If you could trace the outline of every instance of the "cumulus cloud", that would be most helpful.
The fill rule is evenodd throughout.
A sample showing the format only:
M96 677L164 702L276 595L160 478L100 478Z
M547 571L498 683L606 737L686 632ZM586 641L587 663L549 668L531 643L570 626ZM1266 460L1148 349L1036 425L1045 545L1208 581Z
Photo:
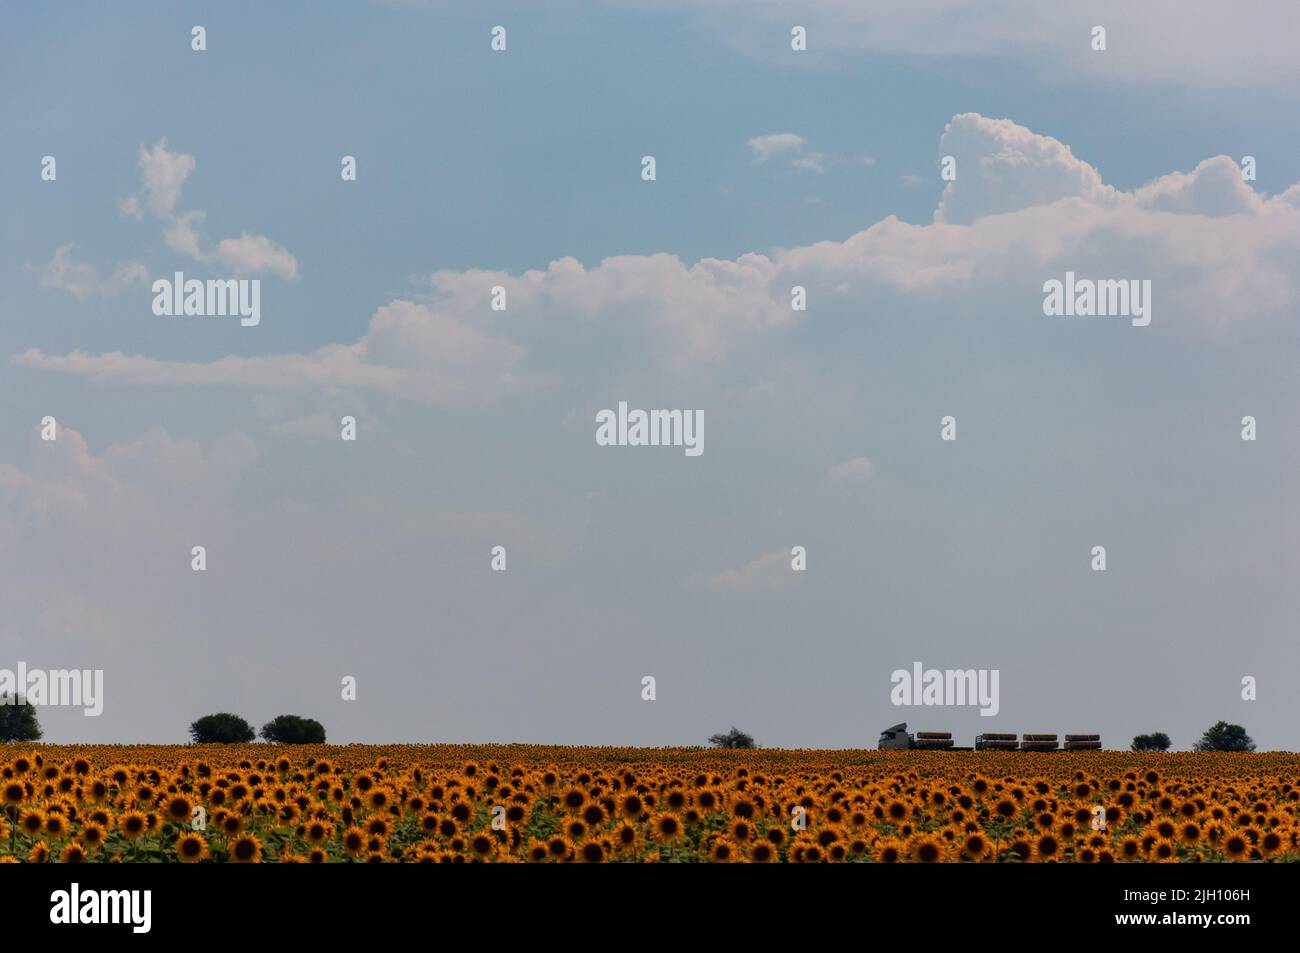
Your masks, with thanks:
M940 153L957 158L957 180L947 183L934 217L937 223L968 224L977 219L1070 200L1118 211L1133 208L1184 215L1222 216L1268 212L1266 200L1244 180L1236 160L1222 155L1203 160L1189 173L1171 172L1128 194L1104 183L1098 169L1074 156L1069 146L1051 137L1035 134L1011 121L969 113L955 116L946 128L940 142Z
M222 358L211 362L176 362L114 352L94 356L78 351L56 357L33 349L13 358L17 364L86 376L96 380L149 385L236 385L268 391L342 387L372 389L400 397L438 403L506 393L522 384L515 371L524 353L519 346L422 304L399 299L375 311L368 332L357 343L345 346L331 345L306 354Z
M239 238L229 238L219 241L214 252L205 251L201 232L207 213L201 210L182 210L178 208L184 184L197 167L196 158L190 154L170 151L165 138L161 138L151 148L141 144L139 148L141 191L122 200L119 206L124 215L140 220L146 207L162 225L164 241L171 250L200 262L218 262L238 275L275 274L290 280L298 278L297 260L288 250L265 236L243 232Z
M834 466L830 470L831 479L840 482L859 482L868 480L873 476L875 468L871 461L865 457L857 457Z
M1264 209L1264 200L1242 177L1240 166L1229 156L1218 156L1204 160L1190 173L1174 172L1136 190L1133 197L1141 208L1180 214L1200 214L1214 216L1258 213Z
M158 140L151 149L141 144L139 148L139 162L142 188L146 205L156 217L164 218L172 214L179 199L185 182L196 168L196 161L193 155L173 152L167 148L165 137Z
M168 247L174 251L200 261L205 257L200 245L198 230L206 214L200 211L192 211L169 217L164 223L163 238Z
M264 236L245 233L238 239L225 239L219 243L217 251L219 259L238 275L273 273L290 280L297 279L297 263L295 257L287 250Z
M799 170L821 174L833 165L855 165L867 167L873 166L877 160L868 156L851 157L837 156L809 149L807 140L795 133L773 133L750 138L746 144L753 156L753 164L764 164L775 157L785 158L791 167Z
M796 582L799 575L791 567L791 554L786 550L775 550L761 555L737 569L727 569L715 574L693 576L687 582L694 587L700 587L716 593L745 593L782 588Z
M1271 198L1256 196L1225 156L1208 160L1189 173L1172 173L1132 193L1115 190L1064 144L1007 121L965 113L954 118L943 134L944 147L958 152L958 179L944 191L932 225L910 225L891 216L845 239L722 260L706 258L689 265L671 254L611 257L590 268L570 257L521 274L479 270L435 272L430 278L431 303L396 300L376 310L362 338L305 353L228 358L189 364L120 353L48 355L33 349L12 359L20 364L121 382L234 384L267 390L338 386L370 389L419 401L446 402L508 394L545 377L545 369L528 367L524 358L565 334L618 340L620 352L683 370L725 361L739 351L773 345L780 336L841 307L859 315L907 307L946 315L984 301L990 320L997 320L1008 301L1024 315L1039 311L1043 279L1065 272L1152 279L1160 303L1157 321L1214 322L1285 313L1295 303L1300 263L1300 189ZM508 290L511 321L494 323L485 317L485 296L498 283ZM810 288L812 305L807 312L791 311L789 293L796 283Z
M40 284L44 288L66 292L81 302L96 297L106 297L117 294L136 284L146 282L148 277L146 267L138 262L130 262L120 265L109 275L103 276L95 265L75 260L72 255L73 243L67 243L57 248L51 260L40 268Z
M754 164L761 164L765 163L774 156L794 152L801 152L806 145L806 139L794 133L775 133L750 138L747 142L747 146L754 156Z
M941 135L939 152L956 158L956 179L946 185L934 217L936 222L967 224L982 216L1017 211L1034 206L1047 205L1066 198L1079 198L1099 204L1115 203L1118 192L1103 183L1096 169L1074 156L1068 146L1051 137L1039 135L1007 119L991 119L971 112L953 117Z

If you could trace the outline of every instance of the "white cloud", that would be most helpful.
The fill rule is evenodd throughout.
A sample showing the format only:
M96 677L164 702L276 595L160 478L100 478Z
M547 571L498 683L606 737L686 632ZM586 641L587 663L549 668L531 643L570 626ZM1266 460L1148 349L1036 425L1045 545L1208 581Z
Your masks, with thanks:
M1136 190L1134 196L1138 205L1143 208L1180 214L1201 214L1214 216L1258 213L1264 208L1264 199L1243 179L1239 165L1229 156L1218 156L1201 161L1191 173L1174 172Z
M750 138L746 144L754 157L753 164L764 164L774 157L785 157L791 167L803 171L821 174L833 165L851 165L870 167L876 165L876 159L866 156L848 157L831 155L809 149L807 140L795 133L774 133Z
M939 152L956 158L956 179L946 185L934 217L936 222L967 224L985 215L1010 212L1076 197L1101 204L1116 202L1119 193L1103 183L1095 168L1075 157L1067 144L1033 132L1006 119L990 119L971 112L953 117L941 136Z
M785 587L797 581L798 574L791 566L792 557L788 550L776 550L761 555L738 569L728 569L712 575L694 576L687 581L690 585L703 588L716 593L746 593Z
M132 442L112 445L97 457L90 451L82 434L65 423L60 423L56 441L41 441L33 430L31 462L26 469L0 462L0 529L17 533L17 520L34 520L35 526L84 513L100 514L128 505L154 506L161 494L173 493L180 502L218 493L257 461L258 455L249 438L235 431L212 441L206 450L195 440L174 438L161 429L150 430Z
M168 247L177 252L201 261L205 256L202 251L196 225L201 224L206 214L200 211L192 211L169 217L164 224L164 240Z
M138 262L129 262L121 265L106 277L101 276L98 268L91 264L75 260L72 256L73 243L68 243L57 248L51 260L40 268L40 283L43 288L63 291L82 301L95 297L106 297L120 293L132 285L146 282L148 276L144 265Z
M764 164L773 156L802 151L806 144L805 138L793 133L775 133L750 138L747 142L747 146L753 154L755 164Z
M1256 0L1245 6L1212 0L1089 0L1085 16L1062 16L1060 5L1033 0L995 0L986 4L963 0L810 0L799 5L799 22L808 29L810 63L818 62L814 51L876 52L953 60L969 57L995 59L1001 72L1020 66L1046 83L1087 85L1114 81L1170 84L1192 88L1271 86L1293 97L1300 91L1295 72L1295 8L1292 0ZM775 28L789 29L789 4L770 0L678 0L677 6L726 26L722 33L735 45L760 56L778 53L788 60L789 47L769 41ZM1108 30L1108 48L1103 54L1091 51L1089 30L1097 23ZM662 13L667 0L638 0Z
M827 167L827 157L818 152L812 152L790 160L790 165L794 168L819 174L824 173Z
M217 251L220 260L238 275L272 272L291 281L297 279L297 263L295 257L284 248L264 236L245 233L238 239L225 239L219 243Z
M147 206L156 217L164 218L172 214L179 199L184 183L196 168L196 161L193 155L172 152L167 148L166 139L162 138L149 150L142 144L139 148L139 161L142 185Z
M545 368L526 368L525 355L553 350L556 339L587 342L600 335L615 341L633 366L656 361L681 370L723 362L739 352L781 345L781 335L822 314L833 319L851 304L853 315L896 312L901 301L915 312L947 315L978 308L994 321L1007 310L1030 315L1041 307L1041 282L1068 270L1104 276L1151 278L1158 303L1157 323L1219 322L1288 314L1296 301L1300 259L1300 189L1265 199L1230 174L1232 161L1222 156L1129 193L1114 189L1063 144L1012 123L969 114L955 117L944 134L945 144L960 150L957 186L945 190L932 225L913 225L889 217L846 239L688 264L673 255L616 256L589 268L569 257L519 275L479 270L434 272L432 304L397 300L377 309L361 339L301 353L183 363L118 353L49 355L34 349L13 358L15 363L107 380L148 384L232 384L267 390L340 387L361 388L432 403L502 396L545 381ZM500 283L508 290L510 321L491 320L484 307L489 288ZM788 294L795 283L809 288L816 303L808 312L792 312Z
M331 345L306 354L222 358L207 363L166 361L118 352L96 355L78 351L56 357L33 349L12 359L18 364L86 376L96 380L149 385L235 385L270 391L336 387L370 389L414 400L441 403L476 397L486 399L509 392L523 383L515 371L523 355L522 347L421 304L399 299L376 310L367 333L355 345Z
M124 215L140 221L145 206L162 224L164 241L171 250L200 262L218 261L239 275L272 273L293 281L299 276L296 258L286 249L265 236L243 232L240 237L220 240L214 253L204 250L200 232L207 213L200 210L181 211L178 207L183 186L198 165L193 155L169 151L165 138L160 138L151 149L140 144L139 159L142 194L129 195L118 204Z
M874 474L874 465L867 457L857 457L831 467L830 472L831 479L837 481L850 481L859 482L869 480Z

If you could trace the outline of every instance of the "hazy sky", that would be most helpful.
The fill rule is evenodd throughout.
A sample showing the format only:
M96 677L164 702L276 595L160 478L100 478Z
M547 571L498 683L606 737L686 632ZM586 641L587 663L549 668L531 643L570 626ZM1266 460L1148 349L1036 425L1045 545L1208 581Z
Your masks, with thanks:
M321 719L331 740L695 744L735 723L767 746L870 747L896 721L924 731L1099 731L1110 748L1157 729L1183 748L1218 718L1243 723L1262 749L1300 747L1297 465L1300 461L1298 14L1292 1L1215 3L700 2L33 5L8 11L0 59L0 667L104 669L104 714L42 709L47 741L181 741L195 716L232 709L258 725L285 711ZM890 673L924 666L1000 670L1000 712L892 706ZM706 449L596 446L595 414L623 400L633 408L702 409ZM155 316L151 283L180 271L188 278L259 278L261 319ZM1043 283L1066 275L1151 281L1151 319L1044 316ZM342 416L357 417L357 441L339 439ZM790 569L791 547L806 547L807 571ZM807 51L791 50L792 26L807 28ZM194 545L207 547L207 571L191 571ZM507 51L490 49L493 26L507 28ZM342 156L356 157L357 181L341 179ZM506 288L507 310L490 309L492 286ZM1240 439L1245 415L1257 418L1258 440ZM58 420L58 440L40 439L45 415ZM191 50L192 26L205 26L207 50ZM807 288L807 311L791 309L794 285ZM1258 679L1258 699L1242 700L1242 677ZM956 441L939 439L945 415L956 418Z

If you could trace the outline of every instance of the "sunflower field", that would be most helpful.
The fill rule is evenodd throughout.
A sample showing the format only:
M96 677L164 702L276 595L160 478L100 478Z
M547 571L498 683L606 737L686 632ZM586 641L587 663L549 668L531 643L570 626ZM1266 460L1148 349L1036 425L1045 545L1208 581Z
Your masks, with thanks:
M94 862L223 863L721 862L794 863L1000 862L1161 863L1232 861L1283 862L1300 861L1300 756L1288 754L1136 754L1113 752L926 752L654 749L506 746L229 746L0 747L0 863Z

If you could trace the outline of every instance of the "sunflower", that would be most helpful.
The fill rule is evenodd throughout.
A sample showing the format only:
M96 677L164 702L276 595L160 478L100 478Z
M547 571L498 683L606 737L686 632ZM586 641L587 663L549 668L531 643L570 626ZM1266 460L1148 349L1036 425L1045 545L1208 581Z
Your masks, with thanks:
M333 832L333 827L329 822L321 820L315 820L307 823L304 827L302 836L309 844L318 845L329 839Z
M600 840L592 838L584 841L579 845L575 853L576 858L582 863L599 863L605 861L606 847Z
M736 842L726 837L719 837L714 840L709 851L709 859L716 863L728 863L741 859L740 849Z
M1223 844L1224 853L1230 858L1234 860L1238 860L1242 859L1248 855L1250 848L1248 840L1241 834L1234 833L1226 837Z
M68 843L63 849L60 855L60 862L65 863L84 863L87 855L84 848L78 841L74 840Z
M1141 841L1137 837L1129 835L1125 837L1120 841L1119 848L1119 857L1125 861L1135 861L1140 857L1143 852Z
M1026 862L1032 860L1034 855L1034 842L1030 840L1027 834L1022 831L1017 831L1009 841L1007 847L1009 858L1021 862Z
M940 863L944 858L946 847L942 839L931 834L921 833L910 838L906 846L907 855L913 861L919 863Z
M990 845L986 835L976 831L968 834L961 840L961 853L967 860L976 861L985 859L989 853Z
M80 840L86 847L92 849L103 844L107 836L107 832L103 826L93 822L84 825L80 833Z
M749 847L749 859L755 863L770 863L777 860L777 854L774 846L769 843L762 841L756 841Z
M748 820L752 820L756 816L757 810L753 801L745 797L741 797L733 801L731 807L731 811L734 817Z
M194 832L187 832L176 841L175 848L176 855L181 862L188 863L194 863L202 860L209 856L208 847L205 839L200 835Z
M631 850L635 848L641 839L638 829L630 823L624 822L617 827L614 832L614 842L617 850Z
M657 841L668 842L677 838L683 831L682 823L675 815L664 813L658 813L651 820L651 827L652 835Z
M887 804L884 809L884 814L886 819L893 823L898 823L906 819L910 815L910 810L907 804L900 800L894 799Z
M1012 800L1008 798L1000 798L994 805L993 810L995 814L1005 819L1009 819L1016 815L1019 809L1016 803Z
M27 856L28 862L33 863L43 863L47 862L50 856L50 848L46 841L42 840L34 845L30 850Z
M636 820L644 813L645 807L644 803L638 795L634 794L630 794L623 797L619 803L619 809L623 816L631 820Z
M346 853L353 857L359 856L364 851L367 834L360 828L352 826L345 831L342 837L342 844Z
M237 863L260 863L262 856L262 846L260 840L253 834L241 834L230 843L229 850L230 861Z
M184 822L190 819L194 806L188 797L181 795L175 795L167 799L165 813L170 820Z
M45 822L45 814L38 809L29 809L22 813L19 820L19 829L28 836L36 836L44 830Z
M1275 856L1283 851L1285 842L1281 833L1276 830L1268 830L1261 838L1258 846L1262 857L1270 857Z

